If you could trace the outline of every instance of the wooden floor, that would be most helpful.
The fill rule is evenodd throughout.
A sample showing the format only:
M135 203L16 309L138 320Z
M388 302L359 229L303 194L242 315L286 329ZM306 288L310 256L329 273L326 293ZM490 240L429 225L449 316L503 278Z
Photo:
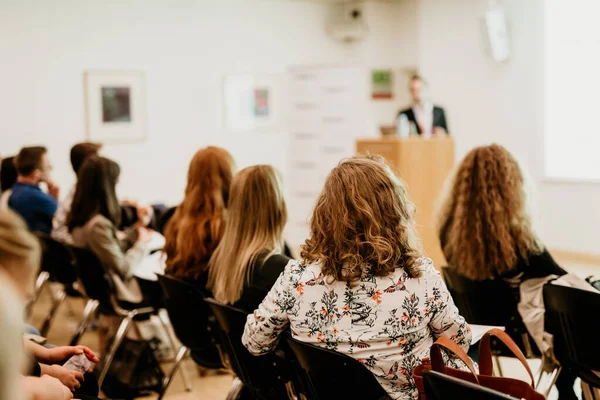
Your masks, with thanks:
M186 393L180 373L176 375L165 397L168 400L190 400L194 399L213 400L221 400L226 398L234 378L229 373L211 374L200 377L197 367L190 359L182 364L192 383L192 391ZM57 345L64 345L68 343L71 336L74 332L81 317L84 305L82 300L67 300L60 309L48 335L48 342ZM49 308L50 302L50 291L48 288L42 295L34 307L31 321L34 326L40 327ZM594 275L600 277L600 266L569 263L563 259L561 265L571 272L583 277ZM507 375L523 379L527 378L524 369L511 359L502 359L503 370ZM81 344L89 346L95 351L99 350L97 333L91 332L83 336ZM164 372L170 371L171 363L163 363ZM531 368L536 371L539 363L532 361ZM557 399L556 391L554 390L549 399ZM156 395L144 398L145 399L157 399ZM576 388L580 394L580 389Z

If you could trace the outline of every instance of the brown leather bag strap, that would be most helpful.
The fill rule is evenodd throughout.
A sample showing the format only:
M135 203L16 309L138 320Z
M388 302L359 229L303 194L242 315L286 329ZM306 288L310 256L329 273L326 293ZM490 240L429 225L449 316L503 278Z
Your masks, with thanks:
M533 374L525 357L521 351L509 335L505 332L497 328L493 328L484 334L480 342L479 353L479 369L481 375L493 376L492 352L491 349L491 336L494 336L504 343L508 348L523 365L527 371L531 379L531 384L532 388L535 388L535 382Z
M437 372L444 373L444 363L441 350L442 346L444 348L457 357L464 363L473 375L476 382L479 383L478 377L472 361L465 351L456 343L448 338L444 337L440 337L433 345L430 352L432 369Z

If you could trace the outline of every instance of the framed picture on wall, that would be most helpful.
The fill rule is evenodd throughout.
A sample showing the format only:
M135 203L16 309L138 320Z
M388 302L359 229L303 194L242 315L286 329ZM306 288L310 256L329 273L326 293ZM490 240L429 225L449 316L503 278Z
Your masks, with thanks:
M223 89L224 113L224 127L232 132L255 131L268 131L277 128L281 122L282 107L280 98L281 78L276 75L263 75L242 74L238 75L229 75L224 78Z
M85 71L84 76L84 95L86 119L86 130L87 140L104 143L122 143L143 141L146 135L145 78L143 72L131 71Z

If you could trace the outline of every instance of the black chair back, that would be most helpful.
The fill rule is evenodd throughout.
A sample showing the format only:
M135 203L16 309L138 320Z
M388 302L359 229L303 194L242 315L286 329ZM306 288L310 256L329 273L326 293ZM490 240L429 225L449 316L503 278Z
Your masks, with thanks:
M600 292L592 292L574 288L550 284L546 284L544 288L545 321L547 331L554 335L554 351L557 358L563 366L571 369L582 379L593 386L600 387L600 378L591 371L600 371L600 342L597 337L600 330L600 320L593 310L600 310Z
M217 321L220 328L215 330L215 334L220 336L218 340L219 345L223 346L223 350L226 354L233 371L255 398L264 399L283 399L288 397L286 392L285 383L289 381L290 372L289 367L285 360L274 352L265 355L257 356L253 355L241 344L241 340L248 313L233 307L219 303L212 299L208 298L206 300Z
M59 242L44 234L38 233L37 235L42 246L42 253L41 270L49 272L51 280L67 286L71 286L76 281L78 276L75 266L75 261L72 253L68 246L63 243Z
M158 279L163 291L165 304L171 323L176 335L181 343L191 350L192 357L196 363L210 369L223 368L218 351L213 340L211 329L210 318L214 319L202 293L196 288L187 282L168 276L158 275Z
M175 207L171 207L166 209L159 215L157 223L157 231L164 235L164 232L168 223L171 220L177 208L175 205Z
M505 281L501 279L474 281L457 273L455 268L449 267L442 267L442 273L447 286L460 313L468 323L480 325L502 326L524 353L531 353L525 347L523 340L523 335L528 335L527 330L517 309L518 299L518 288L513 288ZM498 350L498 345L495 340L491 346ZM538 351L533 343L527 343L532 346L534 352ZM504 345L499 345L499 348L504 350Z
M308 344L289 338L288 343L302 369L303 375L308 381L308 386L311 393L310 399L328 400L335 398L352 398L369 400L382 399L389 399L388 395L370 371L358 361L346 355L330 350ZM350 384L353 382L360 382L360 384Z
M489 400L518 400L513 397L504 394L475 384L433 371L425 371L423 377L427 400L445 400L466 399Z
M76 263L76 269L80 280L89 298L96 300L100 303L100 306L103 311L109 311L113 309L113 305L110 297L116 293L116 288L111 276L93 252L83 248L71 247Z

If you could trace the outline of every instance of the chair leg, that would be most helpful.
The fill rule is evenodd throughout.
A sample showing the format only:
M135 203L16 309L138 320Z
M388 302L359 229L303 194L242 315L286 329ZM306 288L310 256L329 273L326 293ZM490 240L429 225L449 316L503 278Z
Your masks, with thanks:
M121 343L125 337L129 329L130 325L133 321L133 315L129 315L123 319L119 327L109 351L105 356L103 362L104 365L98 380L98 385L101 390L104 379L108 372L113 359Z
M525 357L528 358L534 358L533 348L532 347L529 334L527 333L523 333L522 335L522 339L525 352Z
M236 400L240 394L243 389L244 386L242 381L237 377L235 377L233 381L232 387L228 393L226 400Z
M78 344L81 337L86 331L89 326L90 322L99 306L99 301L90 299L88 300L84 309L84 312L82 320L78 327L76 332L70 341L70 345L74 346Z
M167 337L170 343L171 348L174 353L176 352L176 341L177 341L171 328L170 320L169 320L167 315L162 311L164 310L159 310L158 315L159 319ZM182 379L184 383L184 387L187 392L192 392L192 385L186 370L182 367L179 371L181 375ZM186 347L182 346L180 347L179 352Z
M561 373L562 369L562 366L557 368L552 372L552 376L551 381L547 389L544 394L547 398L548 397L552 389L552 388L556 383L560 373Z
M181 363L187 358L191 351L185 346L181 346L175 360L175 362L169 374L165 379L163 383L160 395L159 394L158 400L162 400L175 374L178 370L182 370L184 369L179 367L181 367ZM187 386L185 391L191 391L191 385L188 390Z
M64 301L67 295L64 290L60 290L57 295L57 297L54 301L52 306L40 330L40 334L42 337L46 337L49 331L52 322L60 306Z
M286 393L288 397L289 400L298 400L298 397L292 381L291 380L285 383L285 385Z
M27 311L27 315L31 315L31 310L33 306L37 301L42 290L46 284L50 277L50 274L46 271L41 271L36 279L34 296L27 306L26 313Z
M493 360L497 370L498 374L498 376L502 377L504 376L499 356L493 356Z

